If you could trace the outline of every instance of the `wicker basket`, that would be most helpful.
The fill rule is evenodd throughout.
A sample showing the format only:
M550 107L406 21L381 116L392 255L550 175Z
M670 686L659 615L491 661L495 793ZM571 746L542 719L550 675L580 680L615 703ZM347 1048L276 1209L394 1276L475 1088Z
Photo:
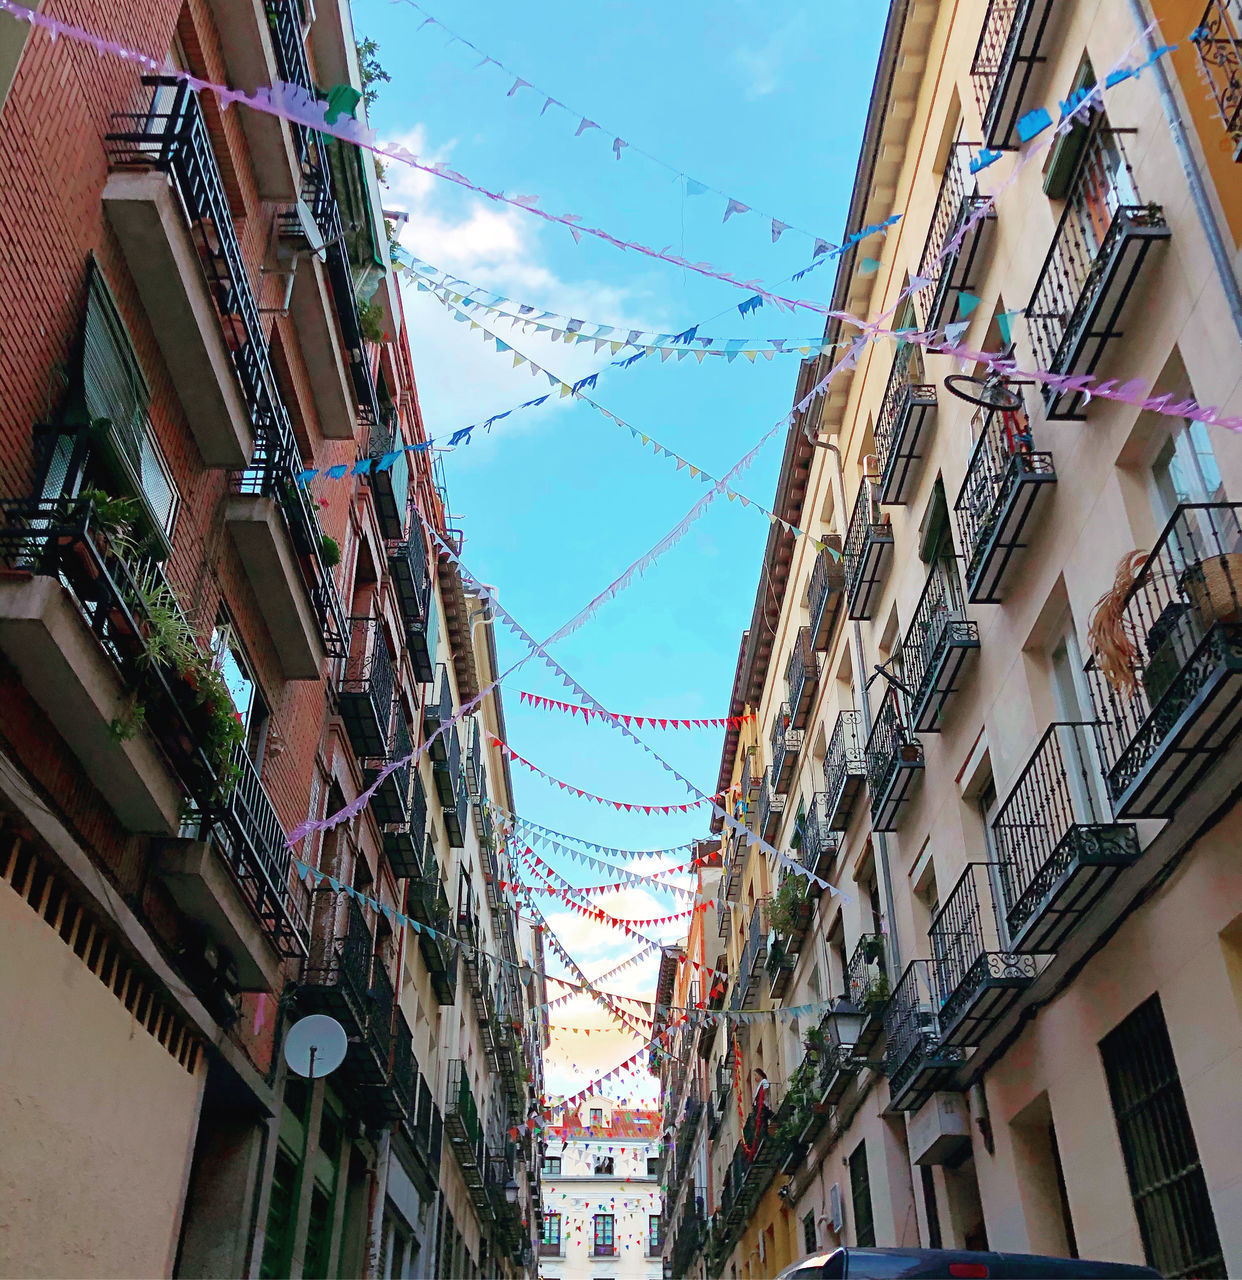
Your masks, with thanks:
M1225 623L1234 623L1242 620L1242 553L1234 552L1206 559L1190 567L1184 576L1183 584L1187 594L1206 625L1213 620Z

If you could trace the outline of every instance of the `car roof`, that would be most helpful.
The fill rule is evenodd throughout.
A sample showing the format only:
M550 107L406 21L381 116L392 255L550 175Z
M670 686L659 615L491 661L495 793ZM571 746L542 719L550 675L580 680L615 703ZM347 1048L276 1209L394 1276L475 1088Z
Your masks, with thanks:
M1159 1273L1142 1265L992 1251L938 1250L895 1248L842 1248L808 1254L779 1274L776 1280L810 1280L836 1256L846 1280L878 1280L882 1277L922 1277L944 1276L950 1263L983 1264L991 1276L1003 1280L1012 1277L1076 1277L1080 1280L1119 1278L1159 1277Z

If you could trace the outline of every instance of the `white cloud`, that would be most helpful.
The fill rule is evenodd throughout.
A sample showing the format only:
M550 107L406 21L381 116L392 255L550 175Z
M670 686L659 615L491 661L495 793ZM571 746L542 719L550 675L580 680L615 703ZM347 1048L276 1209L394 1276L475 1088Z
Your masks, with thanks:
M544 227L520 210L465 193L433 175L393 161L386 169L385 209L409 212L399 236L402 245L430 264L494 292L593 323L607 323L629 328L662 328L666 315L657 301L634 285L619 287L593 280L567 281L548 265ZM440 436L552 390L544 376L532 376L529 364L514 368L512 357L499 354L481 331L457 320L432 296L405 284L403 294L423 413L429 435ZM590 344L565 345L544 335L525 333L500 318L480 315L475 317L515 348L570 382L604 367L613 356L606 349L597 354ZM433 148L422 124L389 141L430 162L443 161L454 151L455 139ZM549 411L572 402L559 396L538 409L507 419L494 430L507 433L534 429ZM484 435L457 456L459 461L491 454Z
M743 89L746 97L751 100L769 95L780 87L783 75L794 61L798 61L801 43L804 36L803 19L790 17L783 23L768 29L766 38L740 46L733 51L734 60L742 75Z

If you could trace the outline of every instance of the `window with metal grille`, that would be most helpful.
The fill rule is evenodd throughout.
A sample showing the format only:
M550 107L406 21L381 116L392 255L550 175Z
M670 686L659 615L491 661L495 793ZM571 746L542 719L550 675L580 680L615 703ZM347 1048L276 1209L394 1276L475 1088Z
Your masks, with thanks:
M804 1252L809 1253L815 1252L817 1248L816 1226L814 1212L807 1212L802 1221L804 1240Z
M1099 1043L1147 1263L1166 1277L1222 1277L1226 1275L1220 1240L1159 996L1151 996Z
M866 1147L864 1139L850 1156L848 1161L855 1230L855 1245L862 1247L875 1245L874 1219L870 1191Z

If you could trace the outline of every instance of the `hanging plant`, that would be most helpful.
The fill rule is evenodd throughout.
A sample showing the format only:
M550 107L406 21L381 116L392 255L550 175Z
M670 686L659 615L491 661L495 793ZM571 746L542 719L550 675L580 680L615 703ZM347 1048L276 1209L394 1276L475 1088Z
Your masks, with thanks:
M339 543L329 535L323 534L320 540L320 549L321 559L324 567L330 570L340 563L341 551Z
M1101 673L1113 689L1127 696L1133 696L1136 690L1137 648L1125 625L1125 606L1134 583L1147 562L1147 553L1136 550L1125 554L1119 561L1112 586L1099 599L1093 609L1088 628L1089 648Z

